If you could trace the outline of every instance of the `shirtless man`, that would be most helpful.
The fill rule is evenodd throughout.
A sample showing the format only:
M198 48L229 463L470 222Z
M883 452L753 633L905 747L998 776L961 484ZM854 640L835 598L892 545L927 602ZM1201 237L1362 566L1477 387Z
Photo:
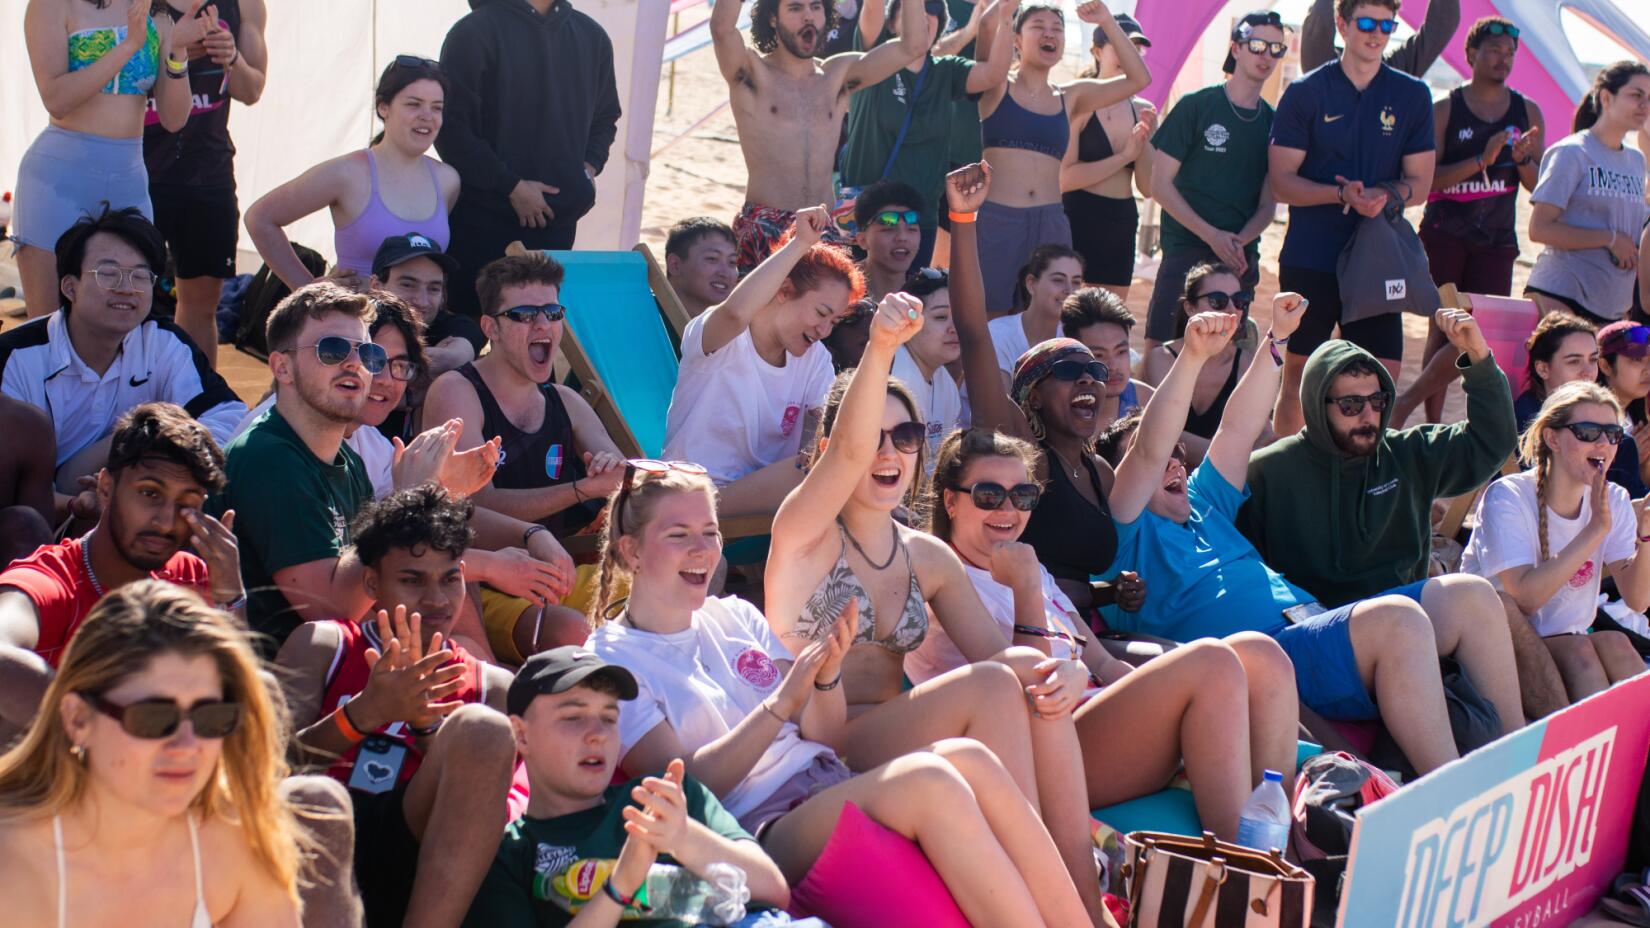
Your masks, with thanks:
M900 38L865 52L847 52L822 60L814 58L835 16L834 0L757 0L752 12L751 45L738 30L741 0L715 0L709 24L719 67L729 85L732 107L748 174L746 201L734 223L741 273L749 271L772 252L778 240L791 226L795 211L822 202L834 202L832 184L833 158L853 91L883 81L924 54L925 14L921 3L902 4Z

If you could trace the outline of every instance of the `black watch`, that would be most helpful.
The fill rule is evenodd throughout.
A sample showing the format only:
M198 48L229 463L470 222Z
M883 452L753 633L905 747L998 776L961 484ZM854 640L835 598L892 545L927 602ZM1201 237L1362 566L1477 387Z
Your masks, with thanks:
M544 525L535 523L527 527L522 534L522 544L524 548L526 547L533 536L539 533L549 531Z

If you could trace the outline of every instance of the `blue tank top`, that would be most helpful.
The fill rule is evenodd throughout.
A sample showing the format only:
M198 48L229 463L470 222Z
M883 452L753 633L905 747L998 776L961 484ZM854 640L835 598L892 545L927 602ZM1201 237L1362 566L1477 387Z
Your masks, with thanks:
M984 149L996 147L1033 151L1058 159L1064 158L1070 137L1070 127L1066 116L1064 96L1060 94L1061 112L1054 114L1039 114L1028 110L1015 101L1010 90L1005 90L1002 100L992 114L981 120Z

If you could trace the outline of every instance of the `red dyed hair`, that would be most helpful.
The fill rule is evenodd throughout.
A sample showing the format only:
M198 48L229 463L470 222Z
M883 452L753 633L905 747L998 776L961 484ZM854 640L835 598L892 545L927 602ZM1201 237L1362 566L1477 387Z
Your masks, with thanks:
M820 242L813 245L797 263L786 278L794 293L800 294L818 288L826 279L835 278L849 288L849 305L865 297L866 287L864 277L858 265L854 263L846 249L828 243ZM794 231L785 234L777 244L776 250L789 242L794 236Z

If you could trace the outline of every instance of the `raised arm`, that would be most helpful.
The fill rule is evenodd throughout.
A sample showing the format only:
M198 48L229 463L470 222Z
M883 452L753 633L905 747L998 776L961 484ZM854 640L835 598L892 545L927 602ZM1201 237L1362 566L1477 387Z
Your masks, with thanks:
M993 429L1024 439L1032 438L1024 413L1005 392L988 324L975 223L953 221L951 235L952 245L950 287L954 320L958 333L973 426ZM946 193L951 213L975 215L984 201L990 187L991 171L989 163L982 162L950 172L946 179Z
M704 354L709 355L731 343L748 328L757 311L775 298L792 270L809 249L822 238L831 221L827 206L822 205L801 210L796 214L791 238L742 279L723 302L705 311L702 341Z
M969 94L980 94L990 89L1004 86L1014 59L1012 21L1020 6L1020 0L992 0L983 13L977 3L971 23L985 16L995 24L990 33L991 46L989 50L983 52L970 72L965 88Z
M1460 0L1430 0L1422 25L1397 49L1387 56L1387 64L1414 76L1421 77L1440 57L1455 34L1460 21Z
M714 0L709 21L709 26L715 57L721 74L729 84L743 83L750 85L754 62L754 56L739 28L739 19L742 5L741 0Z
M1335 0L1311 0L1300 31L1300 70L1304 74L1335 58L1334 38L1335 34Z
M311 282L315 279L300 259L284 231L284 227L320 210L334 206L342 201L348 190L350 179L347 160L350 156L346 155L315 165L298 177L279 186L256 201L246 211L245 224L259 255L282 281L295 290Z
M1137 48L1117 23L1112 13L1101 0L1086 0L1077 6L1076 12L1079 19L1102 30L1115 50L1123 73L1111 79L1080 79L1062 86L1068 95L1067 106L1071 114L1085 114L1131 98L1145 89L1151 82L1151 74Z
M1272 325L1264 345L1228 401L1219 426L1205 457L1232 486L1242 488L1246 481L1250 454L1267 426L1278 391L1282 364L1273 360L1273 352L1281 353L1282 347L1297 328L1308 303L1298 293L1286 292L1277 295L1273 302Z
M859 15L856 24L859 48L864 51L873 48L881 37L886 21L886 9L881 0L870 0L861 3Z
M31 597L15 587L2 587L0 591L0 723L0 730L18 731L29 726L54 675L52 668L34 650L39 640L39 613Z
M1162 485L1164 471L1185 423L1199 371L1208 359L1219 353L1239 329L1236 314L1199 313L1188 321L1180 355L1145 407L1140 425L1130 448L1119 464L1109 500L1114 519L1121 523L1130 523L1140 516L1156 489Z
M873 85L891 76L902 68L924 57L928 50L925 46L926 28L924 4L917 0L900 3L900 34L897 42L884 43L861 53L846 53L836 58L847 59L844 81L845 88L850 91ZM879 0L868 0L873 4Z
M993 15L998 6L1000 0L990 0L986 2L970 0L971 10L967 21L954 30L939 37L931 52L936 56L961 55L963 49L980 38L982 21ZM976 61L985 61L984 57L977 54ZM863 9L861 15L863 24Z

